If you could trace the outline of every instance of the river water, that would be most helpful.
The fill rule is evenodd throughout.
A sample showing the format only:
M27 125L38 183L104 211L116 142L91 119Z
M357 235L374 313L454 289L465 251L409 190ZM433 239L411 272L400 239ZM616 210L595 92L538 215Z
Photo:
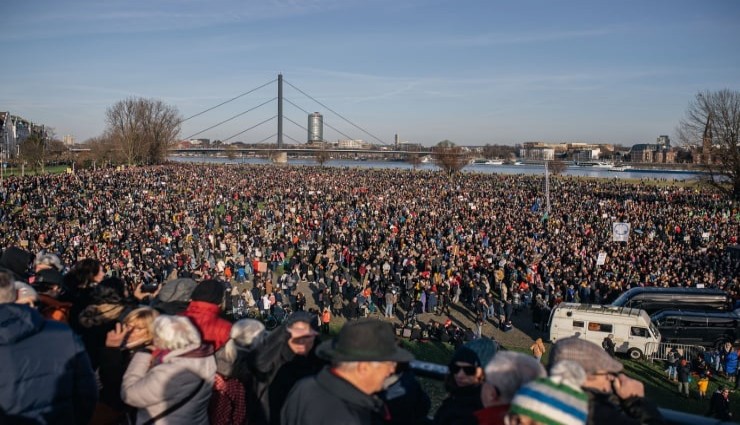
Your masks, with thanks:
M700 174L691 172L666 170L653 171L647 170L630 170L619 172L601 168L570 166L561 174L569 176L578 176L625 179L691 180L697 178ZM544 175L544 166L535 164L503 165L470 164L464 168L462 172L467 172L507 174ZM379 161L329 160L323 165L327 167L341 167L379 169L413 169L411 165L405 162ZM172 156L167 159L176 162L232 164L272 164L269 160L261 158L236 158L232 160L221 157L199 156L188 157ZM288 165L318 166L313 159L297 159L289 158ZM434 170L439 169L436 165L429 163L419 165L418 169L427 170Z

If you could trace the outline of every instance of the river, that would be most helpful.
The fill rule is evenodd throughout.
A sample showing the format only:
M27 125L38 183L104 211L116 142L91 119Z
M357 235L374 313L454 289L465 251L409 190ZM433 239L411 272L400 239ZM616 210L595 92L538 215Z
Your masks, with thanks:
M569 176L577 176L624 179L681 180L689 180L696 179L700 174L686 171L658 170L654 171L646 170L629 170L617 172L602 168L570 166L561 174ZM544 175L544 166L535 164L503 165L470 164L464 168L462 172L538 175ZM366 160L368 161L340 160L329 160L323 165L327 167L343 167L377 169L412 169L411 165L405 162ZM176 162L229 164L272 164L269 160L261 158L236 158L232 160L222 157L198 156L188 157L172 156L167 159ZM302 159L289 158L288 165L317 166L316 162L312 159ZM417 168L424 170L430 170L439 169L435 164L426 163L421 165Z

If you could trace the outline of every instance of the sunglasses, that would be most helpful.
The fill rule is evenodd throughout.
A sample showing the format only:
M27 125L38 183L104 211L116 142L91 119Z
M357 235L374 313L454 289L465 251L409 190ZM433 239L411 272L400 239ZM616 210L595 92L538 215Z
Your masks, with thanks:
M454 375L456 374L461 370L463 371L465 375L472 376L476 373L477 367L475 366L460 366L456 364L454 364L449 367L450 373Z

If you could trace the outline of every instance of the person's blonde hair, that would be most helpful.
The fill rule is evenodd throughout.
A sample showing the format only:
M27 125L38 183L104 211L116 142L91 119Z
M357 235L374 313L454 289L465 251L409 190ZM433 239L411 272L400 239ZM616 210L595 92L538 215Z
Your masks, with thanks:
M129 312L123 320L123 324L132 326L137 325L145 327L149 335L150 341L153 336L154 326L154 321L160 314L158 311L150 307L140 307Z

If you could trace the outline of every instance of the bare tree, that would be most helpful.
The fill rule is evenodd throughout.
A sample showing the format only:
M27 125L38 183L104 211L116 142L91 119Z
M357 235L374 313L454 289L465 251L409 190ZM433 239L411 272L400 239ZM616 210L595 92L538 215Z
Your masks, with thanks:
M414 170L416 170L422 162L422 159L421 154L417 153L408 153L406 157L406 162L407 162L411 165Z
M448 140L445 140L438 143L432 150L433 151L432 155L437 165L449 174L452 175L463 169L470 162L470 155L464 148L457 146L452 142Z
M165 160L167 151L179 132L181 119L176 108L169 106L158 100L138 98L129 98L118 102L107 110L106 117L108 126L107 135L120 149L127 164L142 163L159 163Z
M42 174L44 170L46 151L46 138L39 132L34 131L19 145L19 160L30 164L33 172L36 173L39 168Z
M733 199L740 201L740 92L727 89L713 92L707 91L698 93L688 106L686 116L680 123L678 129L679 138L683 143L700 147L699 157L708 172L708 178L704 181Z
M561 160L551 160L553 161L549 161L548 168L550 172L554 175L559 175L566 171L568 167L568 164Z
M329 153L323 148L320 149L315 151L314 156L314 158L317 163L318 164L323 167L324 164L331 159Z
M514 146L500 145L496 145L486 144L483 148L482 154L484 158L488 159L501 158L509 158L515 155L516 150Z

